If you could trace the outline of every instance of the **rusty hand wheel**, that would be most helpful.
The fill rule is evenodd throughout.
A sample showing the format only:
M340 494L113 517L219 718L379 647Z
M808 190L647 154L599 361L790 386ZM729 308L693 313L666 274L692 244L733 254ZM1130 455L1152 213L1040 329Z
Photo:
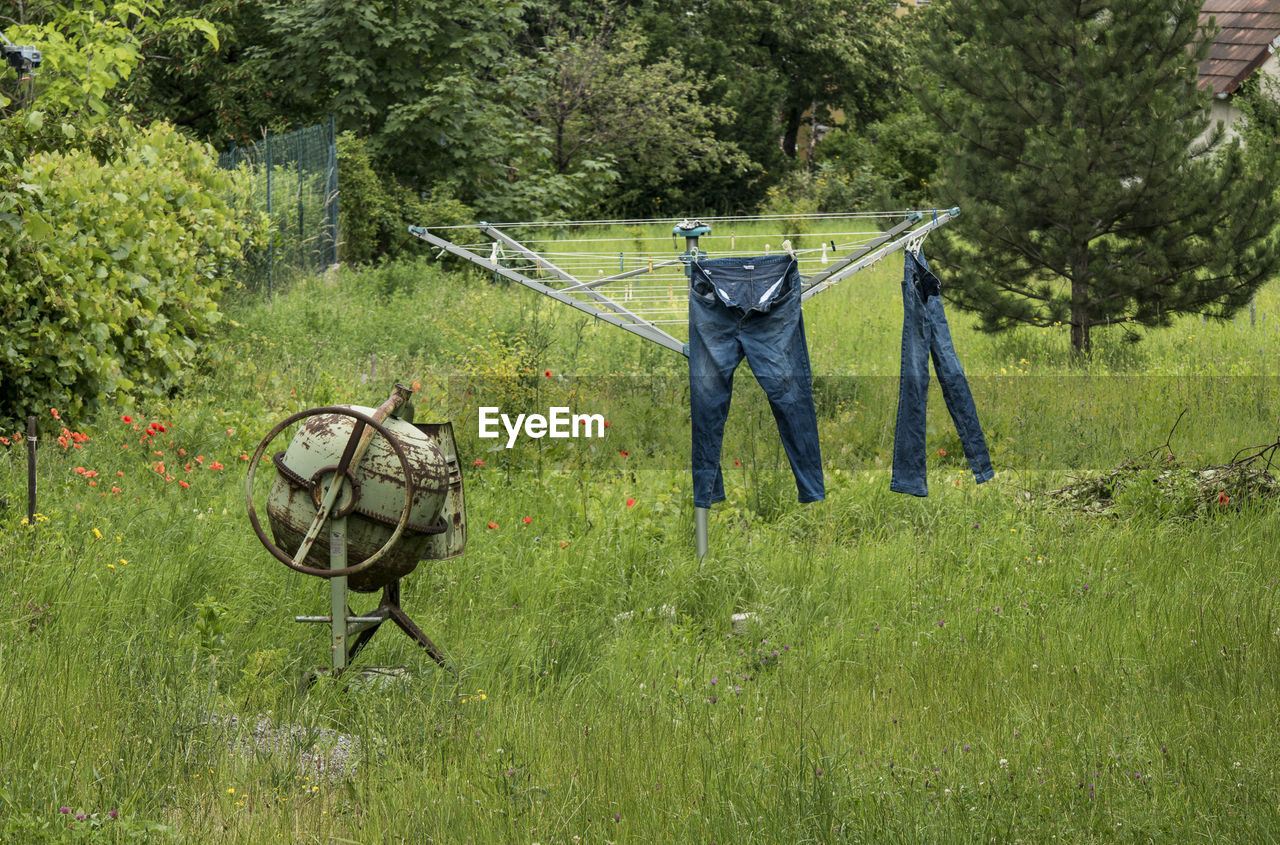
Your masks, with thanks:
M261 441L250 461L246 481L246 504L250 522L259 540L279 560L298 572L323 578L332 578L354 574L367 568L380 559L397 542L407 525L410 517L414 492L411 470L407 456L398 440L374 417L353 409L335 406L324 406L296 413L277 424ZM358 421L344 452L342 460L333 473L334 484L341 484L355 469L349 464L357 464L360 457L357 446L366 425L370 426L387 440L399 460L405 482L405 503L399 519L390 538L367 559L340 569L320 568L306 565L294 557L305 559L305 555L291 556L272 541L265 533L259 521L253 501L254 483L257 468L269 444L287 427L301 420L322 414L334 414L352 417ZM317 532L329 515L323 507L319 507L314 521L304 536ZM353 488L351 502L347 509L354 506L357 493ZM319 472L313 482L319 485L321 476Z

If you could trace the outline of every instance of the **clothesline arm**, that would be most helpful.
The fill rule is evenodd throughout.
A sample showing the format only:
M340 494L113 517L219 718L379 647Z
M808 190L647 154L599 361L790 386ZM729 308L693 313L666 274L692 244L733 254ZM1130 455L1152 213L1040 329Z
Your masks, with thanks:
M959 208L952 208L936 216L906 233L868 253L865 247L863 256L854 260L816 284L812 284L802 292L802 302L807 299L902 248L912 241L919 239L934 229L944 224L959 214Z
M452 254L491 271L605 322L623 329L678 353L684 354L684 344L666 332L635 316L626 316L597 308L594 303L582 301L489 259L434 235L424 227L409 227L410 233Z
M536 267L548 269L552 274L569 283L574 290L579 290L597 302L603 307L631 320L636 324L647 326L657 332L666 333L655 327L648 321L616 302L590 288L583 288L579 280L570 274L531 249L493 227L485 225L481 230L488 236L523 255L534 262ZM568 289L558 289L562 293L566 293ZM675 338L666 335L674 342Z
M863 256L897 236L920 220L921 216L918 211L913 213L870 242L862 246L843 258L832 263L821 271L807 278L802 285L802 291L806 291L821 284L827 279Z

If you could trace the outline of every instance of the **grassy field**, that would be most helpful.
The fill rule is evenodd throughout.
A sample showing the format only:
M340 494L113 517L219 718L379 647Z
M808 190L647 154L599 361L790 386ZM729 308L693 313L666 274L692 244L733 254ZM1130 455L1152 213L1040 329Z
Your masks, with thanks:
M901 324L897 256L816 298L805 308L827 470L828 501L800 507L763 394L741 371L723 457L729 500L712 511L712 553L701 563L693 555L686 374L680 357L487 276L422 261L298 282L273 301L233 303L231 324L184 395L67 427L42 408L39 519L24 526L26 463L20 440L0 457L0 841L247 842L805 842L1280 841L1276 666L1280 666L1280 511L1264 487L1194 471L1277 439L1280 288L1261 292L1255 313L1221 325L1188 318L1133 345L1104 333L1089 364L1072 362L1064 329L981 336L959 312L950 319L991 445L996 479L974 486L937 390L930 405L930 497L920 500L887 491ZM395 381L418 382L418 420L453 419L464 461L470 542L463 558L421 565L405 582L404 606L457 667L446 673L397 631L380 631L359 662L411 667L411 678L383 683L298 685L305 671L327 662L325 632L291 616L327 613L327 586L274 562L251 533L242 507L245 459L270 427L290 412L338 401L377 405ZM612 422L600 441L523 441L510 451L476 436L481 403L521 413L563 404ZM1077 485L1075 499L1046 493L1153 451L1114 475L1106 496Z

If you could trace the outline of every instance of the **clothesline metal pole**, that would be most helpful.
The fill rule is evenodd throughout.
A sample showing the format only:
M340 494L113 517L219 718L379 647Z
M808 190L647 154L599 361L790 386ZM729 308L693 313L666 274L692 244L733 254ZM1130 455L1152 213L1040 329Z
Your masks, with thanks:
M679 259L686 264L685 272L691 279L691 269L689 265L705 255L699 248L699 237L711 233L711 227L697 220L691 221L686 219L673 228L673 237L681 234L685 237L686 249ZM707 556L709 547L709 508L694 506L695 546L696 556L700 562Z

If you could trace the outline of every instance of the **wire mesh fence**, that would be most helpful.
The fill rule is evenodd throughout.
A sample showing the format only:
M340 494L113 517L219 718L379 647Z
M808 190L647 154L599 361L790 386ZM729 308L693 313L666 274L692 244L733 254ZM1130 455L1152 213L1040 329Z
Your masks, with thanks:
M234 146L220 157L219 164L223 168L243 171L248 199L255 209L266 212L272 221L273 234L269 244L249 256L242 276L247 289L271 291L283 279L299 273L319 271L337 262L338 214L338 188L337 155L334 122L332 116L326 123L279 135L270 135L247 147Z

